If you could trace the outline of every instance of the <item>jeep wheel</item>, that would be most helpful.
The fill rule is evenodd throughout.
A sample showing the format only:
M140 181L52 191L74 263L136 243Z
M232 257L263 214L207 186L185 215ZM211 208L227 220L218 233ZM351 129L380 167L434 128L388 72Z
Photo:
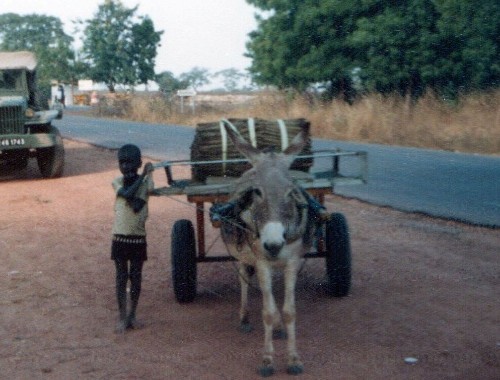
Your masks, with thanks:
M12 170L16 170L20 171L26 169L26 168L28 164L28 151L21 150L21 151L16 152L10 157L8 161L8 165Z
M61 176L63 172L64 166L64 157L65 153L61 135L56 127L51 127L51 132L56 134L56 138L57 142L55 146L47 148L42 148L38 150L37 155L37 159L39 168L43 177L46 178L56 178Z
M16 170L23 170L27 168L28 162L28 158L26 157L20 157L20 158L12 162L12 163L11 167Z

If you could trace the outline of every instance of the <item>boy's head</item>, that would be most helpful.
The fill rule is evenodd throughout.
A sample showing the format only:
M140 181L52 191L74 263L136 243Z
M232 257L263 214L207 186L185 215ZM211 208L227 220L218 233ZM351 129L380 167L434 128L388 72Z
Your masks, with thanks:
M119 149L118 154L118 159L120 170L124 176L135 175L142 164L141 153L140 149L136 145L130 144L126 144Z

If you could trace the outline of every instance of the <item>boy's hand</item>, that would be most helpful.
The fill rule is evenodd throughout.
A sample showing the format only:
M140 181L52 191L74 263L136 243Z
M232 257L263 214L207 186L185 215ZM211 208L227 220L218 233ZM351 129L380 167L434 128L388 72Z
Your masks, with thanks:
M144 176L149 174L153 172L154 170L154 168L151 162L147 162L144 167L143 172L143 174Z
M134 213L138 213L143 208L146 203L143 199L135 197L127 201L128 203L131 208L133 209Z

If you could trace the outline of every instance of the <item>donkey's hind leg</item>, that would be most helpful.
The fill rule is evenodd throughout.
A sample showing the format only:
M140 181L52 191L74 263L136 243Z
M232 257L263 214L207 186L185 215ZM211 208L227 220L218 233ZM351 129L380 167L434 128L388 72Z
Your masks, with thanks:
M248 299L249 282L251 277L253 273L253 267L248 266L240 262L239 267L239 274L241 294L240 315L240 331L244 333L248 333L254 330L249 320Z

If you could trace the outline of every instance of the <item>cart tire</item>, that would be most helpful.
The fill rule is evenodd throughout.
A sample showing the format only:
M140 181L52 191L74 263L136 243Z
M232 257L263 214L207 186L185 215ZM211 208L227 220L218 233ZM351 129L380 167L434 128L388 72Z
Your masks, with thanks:
M326 261L326 270L328 282L327 285L327 291L328 295L336 297L345 297L349 292L351 284L351 253L349 231L347 221L343 214L339 213L333 213L330 218L325 227Z
M194 229L191 220L177 220L173 227L171 238L172 277L174 291L176 299L179 303L188 303L193 301L196 295L197 278L196 245Z

